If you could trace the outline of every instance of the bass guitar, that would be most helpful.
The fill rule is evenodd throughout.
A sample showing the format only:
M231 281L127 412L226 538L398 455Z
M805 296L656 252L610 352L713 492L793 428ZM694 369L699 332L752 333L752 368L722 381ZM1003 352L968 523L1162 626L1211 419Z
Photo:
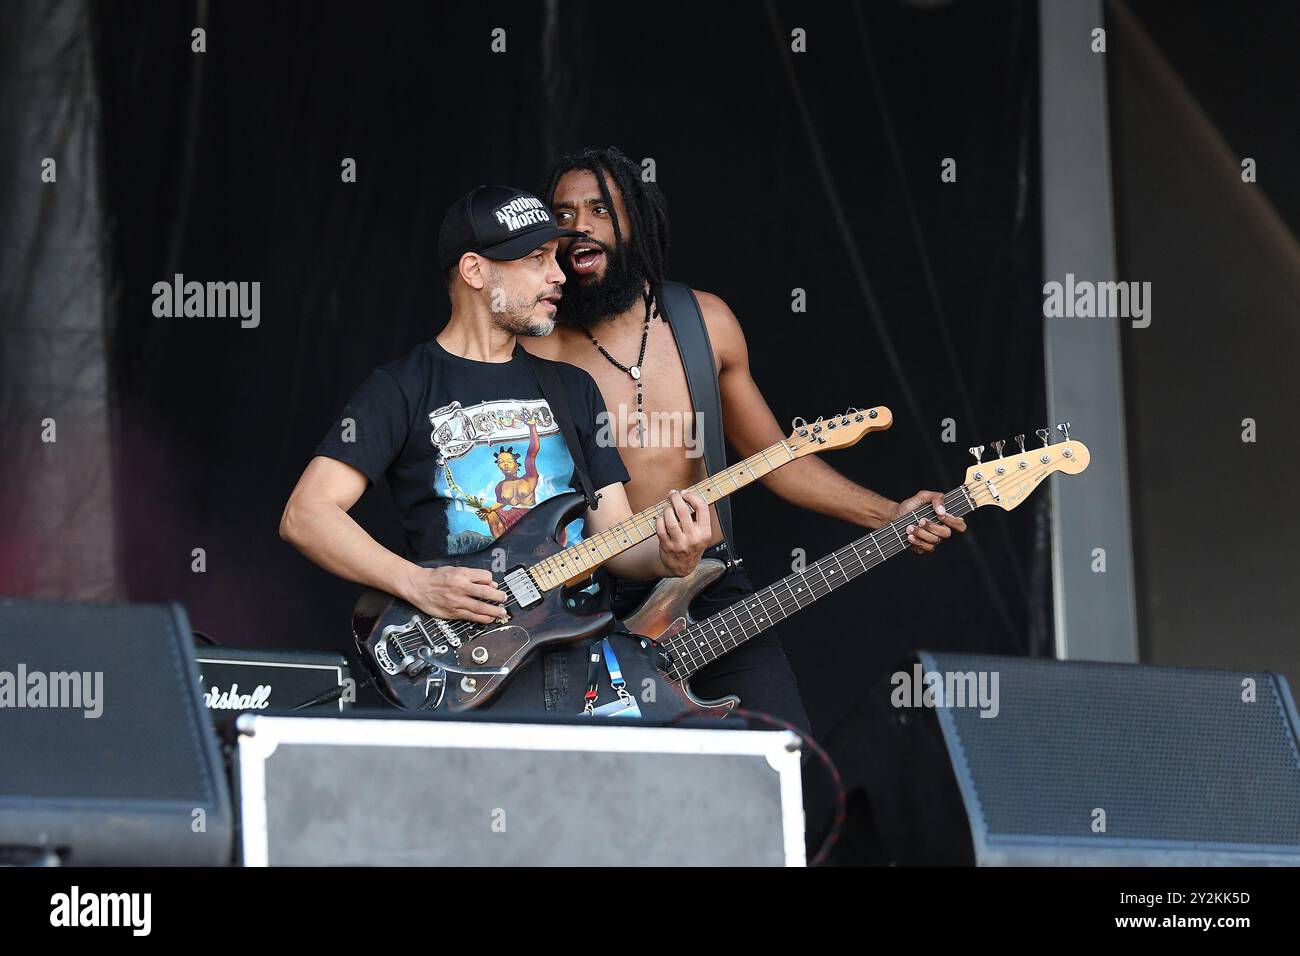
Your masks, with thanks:
M667 687L689 709L723 717L741 703L735 695L713 700L700 700L690 688L689 679L701 669L791 615L908 548L906 527L937 515L928 504L893 521L701 622L693 621L688 610L695 597L722 575L726 565L715 559L704 559L688 577L663 579L622 625L627 631L657 644L667 661ZM1083 443L1069 439L1069 422L1058 426L1066 440L1049 446L1047 429L1037 430L1044 447L1026 452L1023 434L1016 437L1022 453L979 464L983 446L971 449L978 463L968 469L965 482L943 497L947 513L961 517L982 506L996 506L1008 511L1018 506L1045 478L1056 472L1075 475L1087 469L1091 455ZM999 455L1005 442L994 442Z

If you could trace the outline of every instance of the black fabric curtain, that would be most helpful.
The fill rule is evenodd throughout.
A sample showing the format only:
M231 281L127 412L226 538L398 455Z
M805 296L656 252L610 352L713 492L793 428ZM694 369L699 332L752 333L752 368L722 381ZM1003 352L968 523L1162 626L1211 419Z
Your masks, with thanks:
M82 0L36 0L6 8L0 38L0 595L103 601L123 597L115 522L106 321L108 281L103 211L101 126L90 5Z

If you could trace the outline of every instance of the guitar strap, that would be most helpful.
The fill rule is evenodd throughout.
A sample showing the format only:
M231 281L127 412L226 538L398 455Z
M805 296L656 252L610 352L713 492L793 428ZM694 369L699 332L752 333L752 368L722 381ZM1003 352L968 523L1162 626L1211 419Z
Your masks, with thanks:
M598 507L598 496L593 489L581 443L578 438L570 406L562 386L554 363L537 359L521 347L535 373L543 397L548 404L558 424L573 463L574 477L587 503L589 509L594 510Z
M679 282L664 281L659 309L666 315L678 348L699 428L696 438L702 437L706 472L710 475L717 475L727 467L719 384L713 351L700 307L692 288ZM716 509L729 550L734 554L734 539L729 498L723 498L716 503Z

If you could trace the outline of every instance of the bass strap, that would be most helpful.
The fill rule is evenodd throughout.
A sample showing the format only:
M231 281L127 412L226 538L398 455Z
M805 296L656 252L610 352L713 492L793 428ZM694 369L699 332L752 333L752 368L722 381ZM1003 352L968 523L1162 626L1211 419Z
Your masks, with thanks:
M710 475L717 475L727 467L719 385L713 351L701 310L693 290L681 282L663 281L659 306L666 315L680 355L693 407L697 413L703 445L706 471ZM726 542L734 557L735 547L729 498L722 498L715 505Z

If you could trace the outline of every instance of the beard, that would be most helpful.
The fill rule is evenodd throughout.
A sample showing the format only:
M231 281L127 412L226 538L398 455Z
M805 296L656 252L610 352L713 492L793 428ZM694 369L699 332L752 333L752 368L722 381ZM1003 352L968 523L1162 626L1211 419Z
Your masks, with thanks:
M626 243L614 248L598 242L606 256L606 267L604 276L598 279L579 276L573 272L571 263L567 254L558 262L566 277L557 317L560 321L578 328L589 329L628 310L643 295L647 278L640 266L627 255Z
M492 318L497 327L513 335L527 337L543 337L549 335L554 328L555 320L549 317L537 318L533 315L542 297L508 296L499 270L492 266L489 272L489 287L493 303L501 307L492 309Z

